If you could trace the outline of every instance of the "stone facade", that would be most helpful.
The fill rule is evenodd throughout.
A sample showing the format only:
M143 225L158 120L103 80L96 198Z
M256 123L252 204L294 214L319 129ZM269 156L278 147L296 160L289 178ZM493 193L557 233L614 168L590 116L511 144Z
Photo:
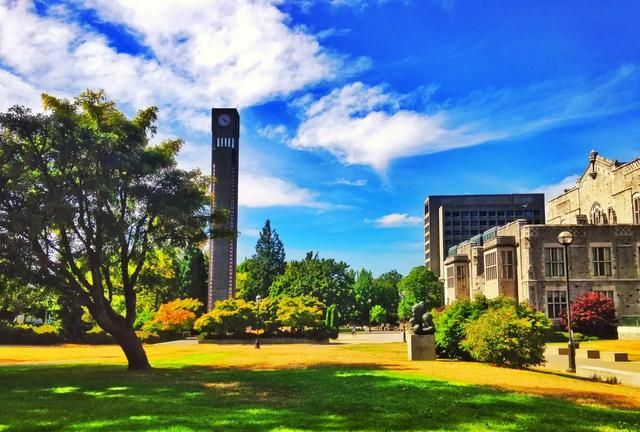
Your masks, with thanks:
M555 320L566 306L566 282L564 270L564 251L557 238L561 231L569 231L575 237L568 250L569 255L571 299L590 291L600 291L613 298L618 317L640 315L640 225L629 224L607 225L530 225L524 220L519 220L487 232L481 237L462 243L453 250L445 261L446 282L445 289L447 303L459 298L471 298L480 293L490 298L502 295L528 302L546 313L551 318Z
M618 316L622 318L640 315L640 159L625 163L606 159L591 151L586 169L573 188L550 200L547 212L547 224L532 224L524 218L487 231L449 249L447 257L444 261L445 287L445 299L447 303L459 298L472 298L479 293L491 298L502 295L528 302L545 312L551 319L556 319L567 304L564 248L558 242L558 235L563 231L571 232L574 240L568 249L571 300L588 291L600 291L613 298Z
M589 156L589 162L586 169L573 188L567 190L559 196L550 200L547 213L547 223L554 224L574 224L578 223L601 224L640 224L640 158L627 163L606 159L593 150Z

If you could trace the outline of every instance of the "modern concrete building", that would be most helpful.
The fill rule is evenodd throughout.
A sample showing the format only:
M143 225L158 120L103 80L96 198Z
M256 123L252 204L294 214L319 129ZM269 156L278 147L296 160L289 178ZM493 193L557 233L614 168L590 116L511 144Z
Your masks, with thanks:
M499 195L466 195L428 196L424 203L424 223L425 265L438 275L443 275L443 262L447 255L448 248L476 235L483 233L489 228L504 225L514 220L523 218L532 224L545 224L545 218L544 194L501 194Z
M450 248L444 261L445 297L448 303L459 298L472 298L480 292L490 298L503 295L529 302L546 313L549 318L556 319L567 306L564 251L557 239L559 232L570 231L574 239L568 250L569 254L571 299L590 291L600 291L614 299L617 314L621 319L640 316L640 159L625 163L605 159L592 150L586 169L574 187L549 201L548 214L549 226L522 219L486 231Z
M212 239L210 243L210 254L208 288L208 310L210 311L217 300L226 299L235 295L235 278L236 268L237 238L234 234L237 230L238 195L239 141L239 132L240 120L238 110L230 108L214 109L212 111L212 182L211 186L212 200L211 213L224 216L225 221L214 224L214 228L230 232L229 236Z

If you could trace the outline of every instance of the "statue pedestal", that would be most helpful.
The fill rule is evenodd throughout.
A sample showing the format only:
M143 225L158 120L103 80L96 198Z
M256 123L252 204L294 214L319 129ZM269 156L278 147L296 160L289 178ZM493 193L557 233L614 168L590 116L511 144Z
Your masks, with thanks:
M432 335L421 335L411 334L407 341L408 353L408 358L410 361L421 360L436 360L436 356L434 336Z

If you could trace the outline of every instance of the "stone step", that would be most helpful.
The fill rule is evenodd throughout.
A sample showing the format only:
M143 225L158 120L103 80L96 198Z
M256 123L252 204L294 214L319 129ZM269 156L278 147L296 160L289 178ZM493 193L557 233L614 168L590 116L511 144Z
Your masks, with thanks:
M606 361L615 362L627 362L629 361L628 357L628 353L624 352L616 352L604 351L602 352L601 353L601 359Z

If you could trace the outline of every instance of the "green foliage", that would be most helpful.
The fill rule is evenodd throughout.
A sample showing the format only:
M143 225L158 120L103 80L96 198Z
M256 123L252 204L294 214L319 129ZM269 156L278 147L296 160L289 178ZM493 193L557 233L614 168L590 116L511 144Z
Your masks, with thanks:
M0 322L0 344L19 345L48 345L62 342L62 337L59 336L57 328L51 325L34 326L25 324L12 326L6 323Z
M11 323L17 315L23 314L42 317L46 309L51 309L55 302L55 296L48 290L42 287L38 287L26 285L22 285L19 281L0 274L0 320L4 320Z
M317 253L308 252L302 261L292 261L287 264L284 274L277 277L270 289L270 296L278 296L282 294L292 297L309 296L314 297L324 304L335 304L341 316L346 316L351 302L351 295L350 288L353 282L352 276L348 270L348 265L343 262L338 262L332 259L325 259L319 258Z
M139 330L141 331L136 331L136 334L141 341L142 342L147 344L151 344L160 342L163 340L159 334L157 332L144 330Z
M275 229L272 230L270 220L267 219L258 239L256 246L256 251L250 260L245 261L245 265L241 271L246 273L246 278L238 291L237 297L252 301L259 295L264 298L269 295L269 289L277 276L284 273L286 264L284 246Z
M240 336L244 335L246 328L256 324L255 312L255 308L252 304L242 299L232 298L216 302L215 307L209 312L203 315L194 322L194 329L199 332L219 336L233 335L234 336Z
M423 266L419 266L413 268L408 275L402 278L398 285L398 291L404 295L397 308L399 316L405 319L411 316L411 309L413 305L423 300L428 311L429 310L442 306L444 295L444 287L435 274L430 270Z
M387 313L386 311L382 306L378 305L374 305L371 309L370 316L370 320L371 324L381 324L385 322L386 317Z
M98 326L96 325L84 334L83 338L84 342L93 345L103 345L114 344L115 342L114 338Z
M483 296L479 296L472 301L464 299L457 300L440 312L434 313L434 322L436 330L435 335L435 341L438 354L440 357L463 359L467 360L471 358L469 353L460 345L465 336L465 327L467 323L475 320L489 308L489 301Z
M25 107L13 107L0 116L0 204L0 273L14 275L26 286L45 286L61 292L72 292L72 301L86 306L101 327L118 338L132 368L148 368L148 359L132 332L137 312L136 297L143 268L150 250L194 244L205 239L208 219L203 210L208 202L207 193L208 179L199 172L178 169L176 158L182 144L180 139L167 140L155 146L148 144L156 130L157 108L151 107L140 111L129 120L102 91L86 91L72 100L59 99L48 95L42 96L45 113L35 114ZM125 296L126 313L118 314L110 305L111 296L117 292Z
M386 322L396 322L399 318L397 313L400 299L399 295L398 286L403 276L394 270L382 274L373 281L374 294L372 298L373 303L380 305L387 311Z
M544 363L545 335L550 326L549 321L542 312L537 311L529 305L524 303L519 305L513 304L504 304L497 307L491 307L476 320L468 322L465 326L465 339L461 342L461 347L468 351L475 360L511 367L528 367Z
M279 300L277 318L282 326L290 328L292 334L303 336L306 328L318 328L323 327L322 315L323 304L316 299L310 296L290 297L283 296Z
M208 273L204 255L201 249L190 245L184 252L180 266L178 282L178 291L182 297L188 297L197 299L203 304L207 303L207 295Z
M335 340L338 336L339 330L339 314L336 305L331 305L326 309L325 327L330 330L330 337Z

